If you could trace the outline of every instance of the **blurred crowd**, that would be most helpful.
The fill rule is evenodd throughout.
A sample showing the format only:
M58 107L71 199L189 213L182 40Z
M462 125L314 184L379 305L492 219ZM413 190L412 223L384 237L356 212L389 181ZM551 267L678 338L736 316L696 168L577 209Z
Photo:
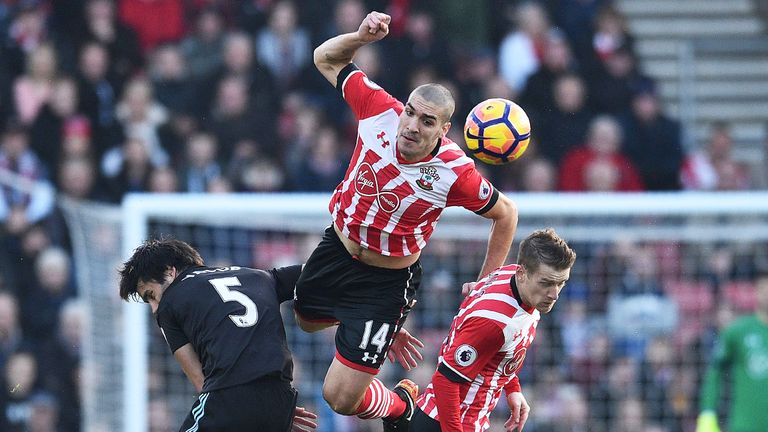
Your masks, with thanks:
M450 136L460 144L464 115L483 98L502 97L517 101L531 116L534 140L522 162L503 167L481 166L500 189L511 191L600 191L739 190L753 187L748 167L733 158L729 124L712 124L709 138L690 153L683 149L679 122L665 114L655 80L642 72L625 18L609 0L551 0L536 2L492 0L295 0L0 0L0 349L3 391L0 397L0 431L79 431L78 367L79 331L85 318L74 281L71 245L56 197L117 203L129 192L210 192L331 191L343 176L355 139L355 120L337 93L312 67L312 49L335 34L356 31L367 11L380 10L392 15L391 34L383 42L362 48L354 61L375 81L403 101L413 87L426 82L440 82L452 90L458 104ZM586 363L581 378L604 373L619 380L635 379L638 373L655 373L654 379L673 379L661 371L630 370L622 361L611 367ZM621 417L643 408L640 394L620 406ZM558 388L558 398L571 401L580 391ZM646 355L667 358L669 353L656 353L650 343ZM582 314L576 302L568 316ZM598 357L607 355L597 342ZM629 343L628 352L641 349ZM583 361L593 353L579 353ZM447 314L439 324L451 322Z

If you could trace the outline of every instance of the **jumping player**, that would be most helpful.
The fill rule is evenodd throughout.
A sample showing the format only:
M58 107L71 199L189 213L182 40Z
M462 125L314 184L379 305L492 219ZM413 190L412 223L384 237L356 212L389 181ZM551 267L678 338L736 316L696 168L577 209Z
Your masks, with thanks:
M184 372L199 393L198 398L179 431L213 430L225 432L256 431L307 431L315 428L316 415L296 406L297 393L291 386L293 365L280 313L280 303L292 299L295 282L301 270L299 265L265 271L233 266L216 268L206 267L198 252L185 242L172 239L147 241L136 249L120 271L120 297L125 300L141 300L150 305L167 343Z
M451 93L439 84L427 84L414 89L405 105L370 80L351 60L360 47L382 39L389 33L390 16L372 11L362 22L357 32L339 35L324 42L314 51L314 62L321 74L338 89L358 120L358 140L344 179L335 189L329 207L333 222L309 259L297 283L295 307L298 323L305 331L316 331L336 324L336 354L325 378L323 394L330 407L338 413L366 418L385 418L385 430L394 430L410 417L417 386L405 379L391 392L375 377L386 357L395 358L408 369L421 357L416 347L421 343L402 328L421 280L420 252L426 245L443 209L450 206L461 206L493 221L481 276L502 265L509 251L517 224L517 211L514 203L494 188L477 170L458 145L446 138L455 104Z

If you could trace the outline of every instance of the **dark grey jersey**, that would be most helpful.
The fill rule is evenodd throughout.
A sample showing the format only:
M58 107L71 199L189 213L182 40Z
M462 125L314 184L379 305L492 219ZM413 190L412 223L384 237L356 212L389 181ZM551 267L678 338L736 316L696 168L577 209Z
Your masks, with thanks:
M275 375L291 381L293 367L280 312L280 303L293 298L293 288L301 270L301 266L293 266L267 271L233 266L216 268L206 267L196 267L188 269L179 275L163 294L157 312L157 321L172 352L190 342L201 361L205 378L203 392L219 389L246 383L265 375Z

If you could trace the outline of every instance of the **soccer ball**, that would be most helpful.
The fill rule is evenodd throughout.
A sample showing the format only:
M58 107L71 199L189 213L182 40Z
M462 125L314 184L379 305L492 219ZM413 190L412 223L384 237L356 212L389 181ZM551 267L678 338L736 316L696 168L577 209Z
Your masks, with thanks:
M519 158L527 149L530 139L530 122L526 113L520 106L506 99L495 98L483 101L474 107L467 117L464 128L464 137L469 151L478 159L489 164L498 165L507 163Z

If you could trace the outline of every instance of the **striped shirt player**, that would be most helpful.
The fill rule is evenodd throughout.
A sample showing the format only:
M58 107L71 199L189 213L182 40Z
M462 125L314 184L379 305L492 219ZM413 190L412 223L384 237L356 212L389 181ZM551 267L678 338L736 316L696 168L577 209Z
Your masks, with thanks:
M496 405L503 389L508 393L520 392L521 388L517 374L522 365L528 348L533 341L540 316L539 311L521 301L516 286L512 282L517 266L510 265L501 268L482 280L462 303L458 314L452 323L449 333L443 344L438 361L438 371L452 381L461 383L459 397L461 401L460 414L463 430L481 431L489 428L489 415ZM430 418L440 421L435 401L434 386L431 382L416 403Z
M329 207L334 224L344 236L370 250L386 256L408 256L419 252L425 247L444 208L451 206L462 206L481 215L496 204L499 193L475 168L474 163L457 144L446 137L440 138L432 151L422 160L411 162L404 160L393 143L404 105L374 83L360 70L351 64L340 74L342 95L359 120L357 143L344 179L334 191Z
M411 430L426 431L483 431L490 427L489 417L504 390L513 413L508 423L522 429L528 409L522 394L518 375L525 359L526 353L534 339L541 314L550 311L570 274L575 255L551 230L537 231L522 242L518 263L501 267L477 283L463 301L440 351L437 369L424 393L417 400L418 409L411 422ZM537 263L537 259L549 259L552 263Z
M419 286L421 277L420 253L427 244L442 211L448 206L461 206L494 221L482 276L502 264L509 250L517 223L517 212L513 202L499 192L478 171L459 146L446 137L455 105L449 90L437 84L426 84L415 89L404 104L375 83L351 61L358 48L382 38L388 33L389 16L372 11L362 22L358 32L339 35L326 41L315 50L314 59L319 72L339 91L358 121L356 145L344 178L334 191L329 205L331 224L320 243L308 260L297 283L294 307L298 323L304 330L313 331L337 324L336 353L323 386L325 400L338 413L366 418L392 418L411 417L413 400L403 394L395 397L374 377L389 353L413 352L420 343L402 328ZM401 360L408 369L416 363ZM407 407L403 412L400 398L406 402Z

